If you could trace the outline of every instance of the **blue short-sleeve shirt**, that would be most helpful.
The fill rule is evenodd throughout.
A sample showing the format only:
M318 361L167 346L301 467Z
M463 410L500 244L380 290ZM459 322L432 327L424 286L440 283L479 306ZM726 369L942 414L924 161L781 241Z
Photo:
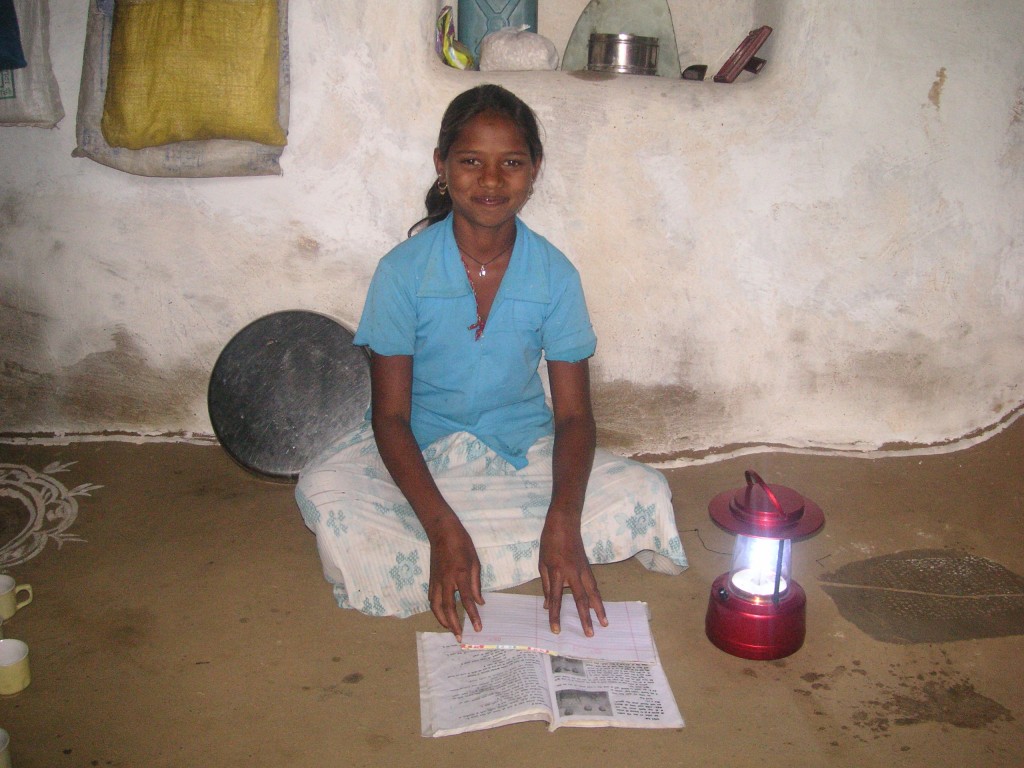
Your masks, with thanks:
M562 253L518 219L515 245L481 337L476 339L476 300L458 252L450 216L395 247L379 263L372 280L354 341L383 356L410 355L413 359L411 427L420 449L457 430L472 433L518 469L526 465L526 451L539 437L551 433L553 425L538 370L542 354L549 360L575 362L593 356L597 345L577 270Z

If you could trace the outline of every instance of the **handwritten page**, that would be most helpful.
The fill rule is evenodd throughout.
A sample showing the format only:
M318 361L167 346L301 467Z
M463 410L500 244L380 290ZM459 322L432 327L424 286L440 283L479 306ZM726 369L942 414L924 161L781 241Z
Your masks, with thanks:
M594 637L585 637L575 602L569 593L563 596L560 620L561 630L559 634L551 633L548 611L544 609L542 597L496 593L488 593L485 597L486 603L478 607L483 627L482 632L475 632L468 618L464 622L461 648L471 650L490 650L494 649L525 650L575 658L654 664L658 661L649 623L647 604L640 602L604 602L609 627L602 627L594 617Z

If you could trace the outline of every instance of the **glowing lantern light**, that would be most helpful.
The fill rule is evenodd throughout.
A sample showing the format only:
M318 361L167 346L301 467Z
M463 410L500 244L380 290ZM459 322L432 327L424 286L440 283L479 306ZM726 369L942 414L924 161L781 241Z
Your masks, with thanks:
M718 494L709 504L709 513L715 523L736 536L731 569L713 581L706 618L706 635L718 648L741 658L764 660L782 658L796 652L803 644L806 631L806 593L791 577L792 541L816 533L825 522L821 508L792 489L779 485L769 486L754 471L746 470L746 487Z

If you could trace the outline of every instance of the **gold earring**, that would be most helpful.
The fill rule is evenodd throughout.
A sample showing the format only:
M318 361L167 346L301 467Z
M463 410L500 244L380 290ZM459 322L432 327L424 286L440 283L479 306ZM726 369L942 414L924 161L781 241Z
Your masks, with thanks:
M437 181L437 188L441 196L446 195L448 188L447 182L443 180L439 177Z

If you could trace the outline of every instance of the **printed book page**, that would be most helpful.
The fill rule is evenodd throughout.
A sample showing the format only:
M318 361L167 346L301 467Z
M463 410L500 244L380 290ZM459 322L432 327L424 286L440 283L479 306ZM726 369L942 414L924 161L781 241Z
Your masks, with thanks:
M560 617L561 631L558 635L551 632L548 615L541 597L488 592L485 596L486 603L478 607L483 627L482 632L475 632L468 618L463 622L462 647L468 650L526 650L568 657L651 664L657 663L658 659L650 629L647 605L641 602L604 602L609 627L602 627L594 619L594 636L589 638L584 635L578 612L571 594L564 594Z
M541 656L550 667L552 688L556 714L552 729L559 726L653 728L683 728L685 723L679 711L666 676L660 664L645 664L568 658L559 656Z
M420 683L421 729L422 736L440 737L528 721L546 721L550 731L562 726L590 727L680 728L685 725L661 665L589 660L514 650L467 651L448 633L417 633L417 651Z
M417 633L417 651L420 683L421 729L422 736L444 736L520 722L542 720L550 723L553 718L548 680L544 667L547 657L538 654L509 651L465 651L450 633Z

